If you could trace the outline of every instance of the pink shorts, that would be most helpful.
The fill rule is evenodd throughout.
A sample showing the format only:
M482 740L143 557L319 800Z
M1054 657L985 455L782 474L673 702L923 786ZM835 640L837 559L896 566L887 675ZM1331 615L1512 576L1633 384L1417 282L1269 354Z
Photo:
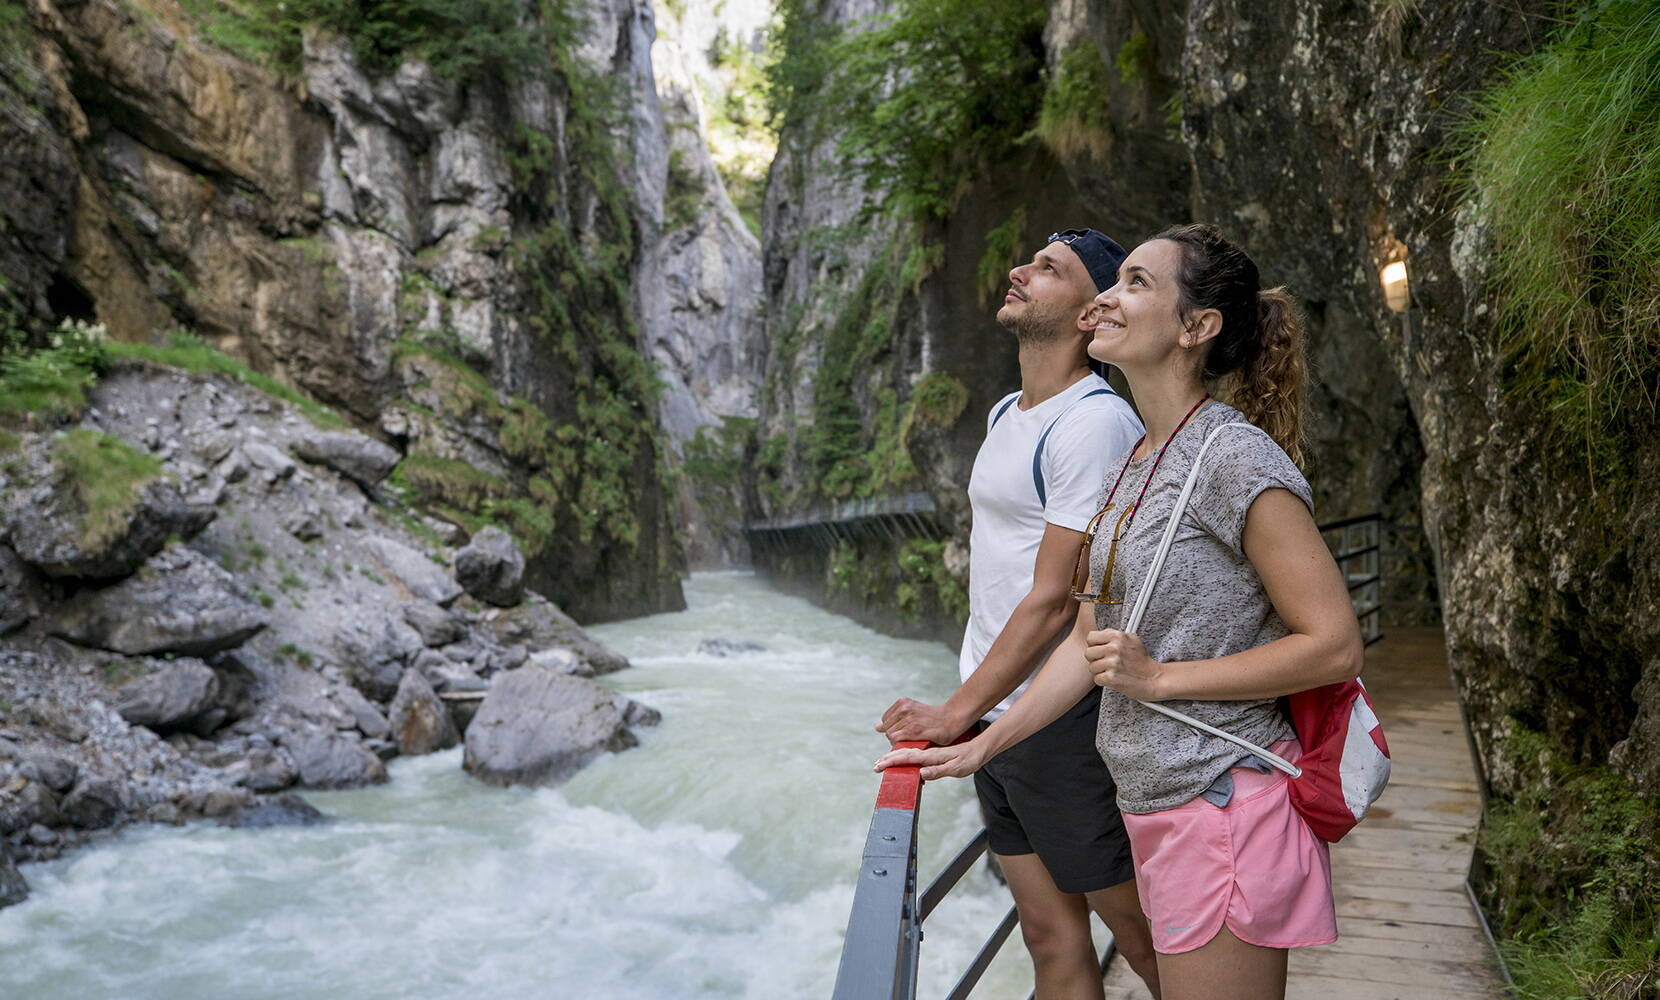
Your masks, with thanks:
M1228 806L1220 809L1199 797L1171 809L1145 814L1123 813L1135 863L1139 899L1150 922L1156 951L1170 955L1190 951L1211 941L1224 923L1241 940L1264 947L1289 948L1328 944L1337 938L1327 844L1317 839L1289 801L1287 776L1278 770L1266 774L1247 768L1233 768L1234 794ZM1271 750L1295 762L1301 747L1293 740L1276 744Z

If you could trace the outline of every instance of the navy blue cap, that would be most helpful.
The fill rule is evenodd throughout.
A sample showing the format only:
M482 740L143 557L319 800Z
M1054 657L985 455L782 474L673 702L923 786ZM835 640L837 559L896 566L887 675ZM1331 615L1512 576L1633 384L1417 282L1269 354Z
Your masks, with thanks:
M1117 283L1119 269L1128 254L1118 243L1099 231L1089 228L1064 230L1049 235L1047 243L1060 242L1070 247L1084 264L1098 291L1103 291Z

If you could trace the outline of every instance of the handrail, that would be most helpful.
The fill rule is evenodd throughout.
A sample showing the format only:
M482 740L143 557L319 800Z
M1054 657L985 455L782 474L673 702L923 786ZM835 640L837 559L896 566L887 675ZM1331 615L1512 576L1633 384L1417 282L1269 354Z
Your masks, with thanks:
M832 1000L915 1000L922 923L988 848L988 832L981 828L917 897L917 816L923 784L918 766L897 766L884 769L864 850ZM1367 645L1382 638L1378 624L1381 614L1381 516L1375 513L1319 524L1321 534L1342 533L1332 554L1344 576ZM949 993L946 1000L966 1000L1018 922L1018 912L1012 905ZM1102 959L1103 974L1115 950L1110 937ZM932 744L916 741L895 743L895 748L924 748ZM1371 587L1370 602L1364 605L1354 591ZM1358 573L1350 573L1347 564L1364 561Z

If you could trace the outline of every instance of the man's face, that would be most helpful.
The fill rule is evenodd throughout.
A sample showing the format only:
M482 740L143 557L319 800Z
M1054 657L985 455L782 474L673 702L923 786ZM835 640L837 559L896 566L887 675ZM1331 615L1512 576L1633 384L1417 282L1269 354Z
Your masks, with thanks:
M1097 291L1081 259L1069 246L1055 241L1040 249L1029 263L1017 266L1009 272L1010 284L996 319L1024 342L1041 342L1065 336L1093 332L1093 328L1084 323L1092 310L1091 301Z

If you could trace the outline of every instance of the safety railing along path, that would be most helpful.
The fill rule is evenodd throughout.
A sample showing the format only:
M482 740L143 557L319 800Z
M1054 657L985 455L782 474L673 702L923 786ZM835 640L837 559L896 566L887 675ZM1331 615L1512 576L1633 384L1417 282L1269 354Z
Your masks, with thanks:
M925 919L986 850L987 834L983 829L968 841L920 894L917 890L917 827L922 784L918 767L897 767L884 770L863 854L832 1000L913 1000L917 993L917 971ZM1376 513L1319 525L1346 581L1367 646L1381 640L1381 518ZM960 1000L969 996L1019 921L1012 904L945 998ZM1104 972L1114 952L1109 933L1102 961ZM921 748L930 745L922 742L900 742L897 747Z

